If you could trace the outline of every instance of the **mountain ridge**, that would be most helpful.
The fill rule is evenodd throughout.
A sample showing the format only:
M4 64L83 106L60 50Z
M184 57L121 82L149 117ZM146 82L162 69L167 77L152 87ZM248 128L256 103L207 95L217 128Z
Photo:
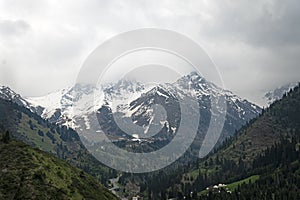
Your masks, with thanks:
M83 90L82 91L78 90L77 94L80 98L76 99L70 91L74 90L74 88L68 88L68 90L62 90L66 92L60 95L59 100L56 106L50 106L50 108L44 108L49 111L53 116L46 115L43 117L53 122L55 122L69 126L79 130L79 132L88 128L99 130L92 125L96 123L92 121L89 116L95 109L99 109L103 105L107 105L111 108L113 112L123 112L125 110L130 108L130 104L143 96L147 95L152 88L148 88L142 83L136 81L120 80L118 83L104 85L101 90L103 90L103 94L96 93L96 102L94 102L93 89ZM215 96L222 95L226 96L229 103L231 104L228 106L234 108L239 115L232 113L236 118L240 118L244 123L259 114L261 110L260 107L241 98L227 90L224 90L206 80L193 71L192 73L184 76L172 84L170 83L162 84L164 91L168 91L170 88L179 94L186 95L191 95L200 100L201 102L201 97L214 95ZM36 106L40 106L47 105L43 101L47 96L44 99L40 97L31 98L27 98L29 102L30 102ZM76 105L79 109L71 111L71 105ZM77 102L79 102L83 105L78 107ZM124 100L129 100L129 102L124 104ZM37 102L40 98L41 103ZM75 87L80 87L82 86L76 85ZM181 90L177 90L177 88L182 88Z

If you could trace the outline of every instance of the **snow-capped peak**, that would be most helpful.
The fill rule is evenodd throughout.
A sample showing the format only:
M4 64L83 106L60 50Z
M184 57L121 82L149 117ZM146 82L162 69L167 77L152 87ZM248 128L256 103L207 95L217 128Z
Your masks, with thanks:
M22 100L22 97L18 94L16 93L8 87L6 86L0 86L0 95L2 99L13 101L14 100Z

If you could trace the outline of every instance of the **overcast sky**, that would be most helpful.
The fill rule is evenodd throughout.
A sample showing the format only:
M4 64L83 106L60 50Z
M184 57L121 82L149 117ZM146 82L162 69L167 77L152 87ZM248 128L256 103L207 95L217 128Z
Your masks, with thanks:
M183 0L149 0L145 1L141 0L67 0L63 1L55 0L0 0L0 84L8 86L25 96L38 96L73 84L81 66L87 56L99 45L107 39L121 32L128 31L133 29L150 27L170 29L185 34L203 46L211 58L219 68L226 87L241 96L257 103L261 103L261 97L268 90L287 83L300 80L300 1L296 0L241 0L237 1L233 0Z

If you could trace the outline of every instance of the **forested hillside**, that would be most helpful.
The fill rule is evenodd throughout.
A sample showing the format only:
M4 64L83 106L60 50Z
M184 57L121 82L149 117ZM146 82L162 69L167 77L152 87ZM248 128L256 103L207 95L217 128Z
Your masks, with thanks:
M226 141L221 148L206 158L199 162L199 167L191 172L184 175L184 179L189 181L184 182L183 186L185 195L190 197L189 192L193 191L198 193L200 190L201 199L300 199L300 89L298 85L288 93L284 95L282 99L277 101L264 111L261 116L250 122L244 127L236 133L236 136ZM222 183L229 186L220 188L214 190L205 188ZM241 181L240 184L230 184L253 176L257 177L249 181Z

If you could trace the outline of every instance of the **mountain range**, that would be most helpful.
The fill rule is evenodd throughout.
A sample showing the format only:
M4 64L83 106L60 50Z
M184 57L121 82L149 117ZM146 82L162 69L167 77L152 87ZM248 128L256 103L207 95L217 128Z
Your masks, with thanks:
M227 112L224 130L221 137L220 142L232 134L249 120L259 115L261 111L260 107L246 100L241 98L229 91L223 89L208 81L194 72L184 76L173 83L165 83L152 87L148 87L143 83L131 80L121 80L115 83L106 84L101 86L101 92L97 94L97 88L90 85L76 84L75 86L60 90L41 97L25 97L18 96L12 100L28 108L50 122L74 128L80 134L88 130L96 131L104 131L113 138L119 138L124 135L124 131L120 130L111 117L113 113L117 113L122 116L123 120L127 120L132 121L132 124L137 125L143 128L144 133L159 130L165 125L169 136L175 133L180 121L178 105L178 99L174 98L174 94L181 96L186 96L197 99L202 116L202 124L200 129L206 130L210 118L211 100L219 96L223 96L226 98ZM164 119L156 122L154 121L153 110L152 106L157 103L162 104L162 106L173 107L170 111L168 120ZM110 130L99 130L99 123L110 123ZM95 111L98 111L98 120L95 120Z

